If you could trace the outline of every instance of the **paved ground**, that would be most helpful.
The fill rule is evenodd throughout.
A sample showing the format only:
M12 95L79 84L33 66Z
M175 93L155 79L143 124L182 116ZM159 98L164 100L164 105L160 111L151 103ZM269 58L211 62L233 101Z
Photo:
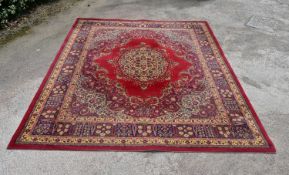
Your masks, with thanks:
M289 0L207 0L203 1L199 0L154 0L124 1L86 0L77 4L72 8L50 18L47 22L32 28L32 32L22 37L17 39L0 49L0 174L28 174L32 175L45 174L120 174L124 175L135 174L163 174L167 175L184 174L207 174L232 174L237 175L250 174L259 175L272 174L281 175L289 174L289 99ZM226 54L266 129L276 146L278 154L192 153L136 153L114 152L88 152L66 151L36 151L6 150L6 146L24 114L41 81L74 20L77 16L86 17L111 18L144 19L186 20L208 20L212 26Z

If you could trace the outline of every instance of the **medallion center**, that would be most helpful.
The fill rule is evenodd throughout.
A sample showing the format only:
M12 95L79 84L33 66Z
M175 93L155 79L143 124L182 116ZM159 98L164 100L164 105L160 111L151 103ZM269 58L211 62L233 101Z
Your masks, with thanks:
M151 48L143 44L141 44L141 46L137 48L130 49L123 52L118 62L122 73L131 79L137 80L141 82L144 82L156 80L160 77L164 75L166 72L169 64L160 51L156 49Z

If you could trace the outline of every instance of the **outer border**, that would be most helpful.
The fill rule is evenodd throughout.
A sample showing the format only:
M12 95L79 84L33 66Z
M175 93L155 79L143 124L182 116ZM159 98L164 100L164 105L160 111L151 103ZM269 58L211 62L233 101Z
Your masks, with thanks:
M196 21L205 23L210 33L222 56L222 58L226 64L243 97L245 100L253 116L269 146L268 148L248 147L244 148L238 147L230 147L226 148L222 147L182 147L160 146L92 146L58 145L22 144L17 144L16 141L22 130L23 130L31 112L32 112L35 105L53 69L63 50L73 31L79 20L106 20L99 18L77 18L71 28L55 58L50 67L38 90L32 101L21 122L19 126L13 136L7 148L8 149L28 149L51 150L83 150L90 151L88 150L102 151L158 151L181 152L244 152L267 153L277 153L274 145L267 134L252 105L249 100L239 81L225 55L217 39L207 21ZM113 21L155 21L157 20L137 20L115 19L106 19ZM189 21L164 21L167 22L191 22ZM165 22L163 21L157 21L159 22Z

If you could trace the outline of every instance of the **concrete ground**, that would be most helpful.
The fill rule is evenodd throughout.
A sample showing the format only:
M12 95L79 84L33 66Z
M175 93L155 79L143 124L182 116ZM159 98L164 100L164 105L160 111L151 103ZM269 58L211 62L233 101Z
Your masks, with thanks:
M118 174L125 175L136 174L140 175L153 174L176 175L195 174L202 175L219 174L224 175L228 174L237 175L251 174L258 175L272 174L277 175L289 174L289 65L289 0L177 0L141 0L137 1L129 0L124 1L86 0L78 3L73 7L52 17L46 22L32 28L30 33L7 44L0 49L0 171L0 175L13 174L29 175L50 174L99 174L103 175ZM212 27L236 73L256 110L266 130L276 146L278 154L228 153L150 153L63 151L15 150L7 150L6 147L12 135L16 129L63 40L73 22L76 17L118 18L133 19L184 20L208 20Z

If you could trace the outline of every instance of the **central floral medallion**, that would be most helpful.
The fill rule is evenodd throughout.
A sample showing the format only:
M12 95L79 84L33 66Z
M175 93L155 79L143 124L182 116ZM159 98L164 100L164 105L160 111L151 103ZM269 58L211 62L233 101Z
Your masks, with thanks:
M160 78L166 74L169 65L168 61L164 58L165 54L166 53L162 50L154 49L148 46L144 43L141 43L139 47L131 49L124 49L122 50L122 54L118 62L120 68L123 74L124 75L129 78L140 82L140 87L143 89L147 89L148 86L150 81L158 80ZM166 79L167 79L171 78L167 75Z
M145 82L158 79L160 76L164 75L167 69L168 65L168 63L161 53L156 50L146 46L142 43L140 48L133 49L129 50L122 55L119 61L119 63L120 67L124 74L133 79L135 79L139 81Z

